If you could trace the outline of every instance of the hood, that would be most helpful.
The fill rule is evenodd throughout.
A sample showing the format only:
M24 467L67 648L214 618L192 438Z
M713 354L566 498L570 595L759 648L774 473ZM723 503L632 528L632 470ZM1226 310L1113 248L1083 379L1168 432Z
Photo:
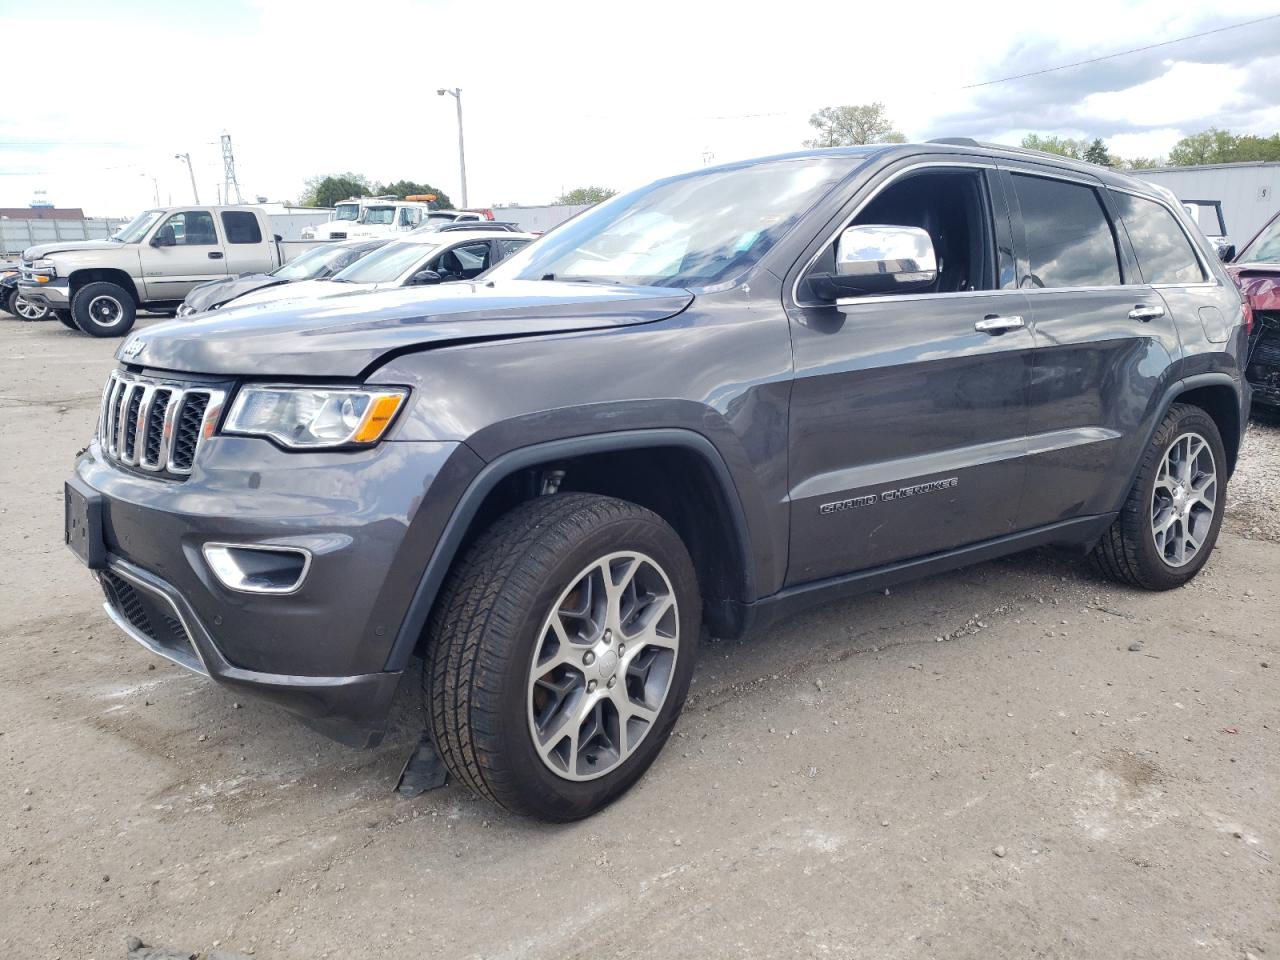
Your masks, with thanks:
M111 250L116 251L137 245L123 243L104 239L98 240L70 241L60 241L34 245L26 249L23 253L23 259L32 260L58 253L94 250Z
M357 377L391 351L404 352L472 339L522 337L650 323L679 314L694 300L692 293L680 289L618 286L544 281L513 280L496 283L457 283L345 294L301 300L289 298L255 306L230 305L214 313L151 327L126 340L116 358L150 368L213 375Z
M312 279L296 281L291 283L278 283L261 287L238 298L233 306L238 307L268 303L278 303L284 300L295 300L313 297L322 297L367 289L368 285L355 285L344 283L336 283L330 280Z
M274 277L268 274L252 273L203 283L193 288L187 295L184 301L184 306L190 307L192 311L198 313L216 308L237 297L268 286L287 284L287 280Z
M1280 311L1280 263L1257 262L1232 264L1227 267L1228 272L1236 283L1254 311Z

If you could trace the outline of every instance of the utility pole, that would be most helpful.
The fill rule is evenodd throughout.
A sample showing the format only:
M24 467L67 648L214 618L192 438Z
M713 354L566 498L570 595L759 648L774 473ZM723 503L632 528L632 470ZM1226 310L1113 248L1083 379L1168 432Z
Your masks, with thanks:
M142 173L140 176L151 179L153 183L154 193L154 200L156 208L161 206L158 188L158 179L150 174Z
M199 205L198 192L191 159L189 153L174 154L175 159L184 160L188 167L193 192L194 202Z
M461 99L461 88L455 88L451 89L441 88L437 90L438 96L450 95L455 98L457 115L459 160L460 168L460 179L462 208L466 208L468 204L467 195L463 123Z
M230 204L233 190L236 204L242 204L243 200L236 176L234 160L230 135L225 133L221 135L222 154L224 165L224 178L221 195L225 203Z

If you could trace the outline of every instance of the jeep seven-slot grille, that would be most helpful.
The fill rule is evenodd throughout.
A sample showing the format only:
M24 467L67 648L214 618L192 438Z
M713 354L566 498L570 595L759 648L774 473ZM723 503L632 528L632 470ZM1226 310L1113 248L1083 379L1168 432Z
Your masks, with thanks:
M105 454L119 463L153 473L184 477L190 473L202 440L216 425L226 392L215 388L149 380L118 371L111 375L103 394L98 437Z

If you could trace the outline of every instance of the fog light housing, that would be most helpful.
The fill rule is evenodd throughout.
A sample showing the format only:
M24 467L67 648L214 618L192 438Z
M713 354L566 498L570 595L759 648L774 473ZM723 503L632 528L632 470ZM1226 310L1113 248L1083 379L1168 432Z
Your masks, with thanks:
M206 543L202 549L205 560L218 581L227 588L238 592L262 594L288 594L299 590L309 571L312 553L302 548L254 544Z

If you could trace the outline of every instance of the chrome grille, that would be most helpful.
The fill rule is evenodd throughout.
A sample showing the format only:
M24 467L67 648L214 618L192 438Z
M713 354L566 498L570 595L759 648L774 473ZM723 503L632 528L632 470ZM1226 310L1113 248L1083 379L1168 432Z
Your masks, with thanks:
M222 389L157 381L115 371L111 376L104 391L97 438L107 456L125 465L158 474L185 476L191 472L200 444L216 425L226 394Z

